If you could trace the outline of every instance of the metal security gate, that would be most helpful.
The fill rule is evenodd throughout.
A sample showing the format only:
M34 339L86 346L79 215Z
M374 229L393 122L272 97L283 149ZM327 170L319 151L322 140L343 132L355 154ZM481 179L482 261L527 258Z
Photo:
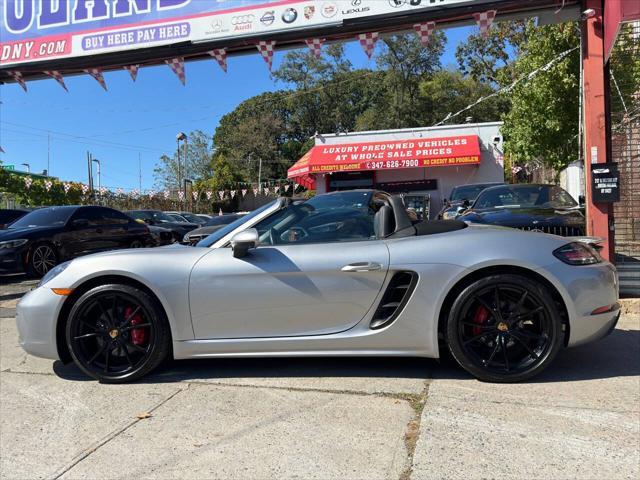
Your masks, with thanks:
M640 296L640 93L637 60L640 56L640 22L621 24L621 30L610 59L610 93L612 145L612 161L618 163L620 178L620 201L614 204L615 245L615 259L620 275L622 294Z

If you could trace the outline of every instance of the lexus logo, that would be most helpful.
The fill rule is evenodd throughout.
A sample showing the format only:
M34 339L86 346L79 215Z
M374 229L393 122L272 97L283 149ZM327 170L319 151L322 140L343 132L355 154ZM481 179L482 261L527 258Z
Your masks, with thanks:
M282 20L286 23L293 23L297 18L297 10L293 8L289 8L285 10L285 11L282 15Z
M363 0L352 0L351 3L352 6L357 6L361 5L362 1Z

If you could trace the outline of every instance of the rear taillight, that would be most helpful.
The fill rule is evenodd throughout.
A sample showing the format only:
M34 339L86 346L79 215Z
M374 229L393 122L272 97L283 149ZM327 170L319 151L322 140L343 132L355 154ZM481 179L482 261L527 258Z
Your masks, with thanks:
M596 264L602 262L602 258L594 248L584 243L578 242L573 242L556 249L553 253L555 257L568 264L573 265L587 265Z

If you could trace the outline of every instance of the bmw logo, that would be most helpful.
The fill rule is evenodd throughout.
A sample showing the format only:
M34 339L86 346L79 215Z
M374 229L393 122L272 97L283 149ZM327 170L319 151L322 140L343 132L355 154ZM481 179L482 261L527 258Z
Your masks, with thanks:
M295 8L287 8L282 15L282 19L284 22L289 24L294 22L297 18L298 14Z

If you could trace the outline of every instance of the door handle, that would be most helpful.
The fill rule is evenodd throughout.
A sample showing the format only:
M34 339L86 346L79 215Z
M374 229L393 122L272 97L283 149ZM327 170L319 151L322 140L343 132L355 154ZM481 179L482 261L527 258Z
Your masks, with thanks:
M342 272L358 272L377 271L382 269L382 265L378 263L372 262L356 262L343 266L341 269Z

